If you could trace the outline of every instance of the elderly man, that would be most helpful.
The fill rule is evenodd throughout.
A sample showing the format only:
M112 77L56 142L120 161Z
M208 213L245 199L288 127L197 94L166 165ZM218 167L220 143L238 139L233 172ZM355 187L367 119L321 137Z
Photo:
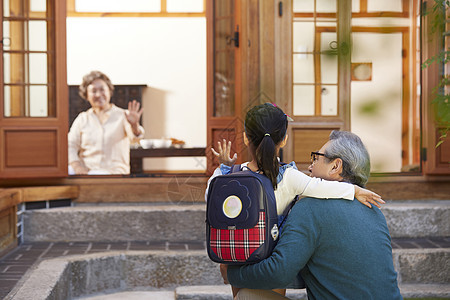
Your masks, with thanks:
M225 281L236 287L244 288L237 294L237 299L288 299L267 289L283 288L293 281L299 270L307 286L308 299L402 299L398 288L397 275L393 265L390 237L385 219L381 211L375 207L370 209L359 202L336 199L324 201L313 198L304 198L293 207L279 241L272 255L260 263L244 266L229 266L221 265L221 271ZM312 152L310 170L312 176L328 180L346 181L363 187L369 178L370 164L368 152L358 136L349 132L333 131L327 143L317 152Z

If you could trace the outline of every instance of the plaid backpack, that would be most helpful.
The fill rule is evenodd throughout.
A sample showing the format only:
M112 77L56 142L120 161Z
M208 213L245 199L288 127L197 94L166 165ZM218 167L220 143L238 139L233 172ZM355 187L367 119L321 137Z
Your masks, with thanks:
M208 256L215 262L227 264L240 264L255 263L270 256L278 238L279 232L276 202L272 183L266 176L247 170L240 171L240 165L234 165L230 174L217 176L211 180L207 198L206 223L206 235Z

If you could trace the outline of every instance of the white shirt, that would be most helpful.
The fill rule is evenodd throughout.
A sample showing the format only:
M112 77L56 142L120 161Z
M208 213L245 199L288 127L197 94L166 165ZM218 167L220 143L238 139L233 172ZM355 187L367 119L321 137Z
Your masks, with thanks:
M312 197L325 199L332 198L341 198L349 200L353 200L355 191L354 185L349 183L334 181L329 181L318 178L308 176L302 172L292 167L286 167L282 180L278 183L276 191L274 191L277 205L277 214L282 215L290 203L294 200L295 196L299 195L307 197ZM214 172L208 181L205 197L207 200L207 193L211 179L222 174L219 166ZM248 162L241 164L241 167L247 167Z
M74 121L68 134L69 164L76 161L80 161L91 171L97 171L112 174L130 174L130 144L132 139L136 137L125 115L127 111L112 104L111 108L106 112L107 116L107 120L102 124L92 108L84 112L81 112ZM140 138L144 133L144 129L139 125L141 133Z

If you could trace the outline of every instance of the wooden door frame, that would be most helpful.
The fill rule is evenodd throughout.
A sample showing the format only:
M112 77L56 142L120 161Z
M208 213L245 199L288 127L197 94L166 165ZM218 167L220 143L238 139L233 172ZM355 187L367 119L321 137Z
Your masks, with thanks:
M445 142L436 148L440 136L438 124L436 124L434 108L432 102L434 98L434 89L439 85L440 79L440 67L437 63L433 63L422 70L422 86L421 88L422 96L422 169L424 174L428 175L446 175L450 174L450 170L449 161L445 162L440 160L442 152L449 149L450 137L446 138ZM441 48L442 38L442 33L438 31L432 33L431 31L434 14L430 13L429 15L422 16L421 20L422 32L422 49L421 56L422 62L438 54Z
M207 109L207 144L206 148L207 168L206 173L211 174L216 166L215 158L210 150L212 147L216 147L214 133L222 130L224 138L230 139L230 135L234 137L234 142L232 146L232 151L237 153L242 152L242 143L237 142L242 139L241 135L243 131L243 124L241 96L241 71L241 55L242 44L238 47L234 49L235 59L235 63L234 104L235 112L234 116L218 117L214 116L215 86L214 61L215 57L214 20L214 1L207 1L206 6L207 47L207 101L206 105ZM234 13L235 31L241 26L241 11L240 0L232 0L234 3ZM244 39L241 34L239 38L241 44ZM244 32L241 27L238 29L240 34Z
M56 0L46 8L54 10L54 27L49 26L48 31L54 30L54 40L48 42L54 43L54 54L55 59L54 64L49 62L48 73L54 72L54 81L49 81L49 84L55 86L54 104L57 108L54 112L54 116L42 117L4 117L4 105L3 92L1 93L0 118L0 140L2 143L0 150L0 178L25 178L48 177L67 177L67 164L68 148L67 144L68 122L68 97L67 78L66 55L66 2ZM21 131L38 132L45 132L50 131L55 133L56 157L54 161L54 165L44 166L35 165L31 166L19 166L9 167L6 158L5 138L7 133L20 134ZM23 151L33 155L33 145L20 146ZM4 80L3 71L0 74L0 79L3 86ZM3 70L3 59L4 58L0 58L0 69ZM3 16L3 7L0 11ZM0 25L0 30L3 30L2 25Z

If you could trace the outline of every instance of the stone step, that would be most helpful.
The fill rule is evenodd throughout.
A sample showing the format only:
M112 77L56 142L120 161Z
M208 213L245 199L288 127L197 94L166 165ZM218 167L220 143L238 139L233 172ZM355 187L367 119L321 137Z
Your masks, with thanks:
M143 299L164 300L232 300L231 290L230 286L220 285L215 286L188 286L178 287L173 291L127 291L110 294L104 294L77 298L77 300L120 300L124 299L131 300L139 300ZM418 285L401 285L400 288L401 293L404 298L446 298L450 297L450 284L444 285L420 284ZM287 290L286 297L292 300L307 300L306 289L300 290Z
M82 255L78 255L54 258L45 260L36 265L27 272L5 299L13 299L17 300L26 299L64 299L79 298L102 293L116 293L120 291L159 289L178 289L180 296L176 299L217 299L206 297L211 292L219 298L226 295L227 287L223 285L218 265L209 260L205 251L113 251ZM393 259L398 275L399 284L411 286L424 285L428 287L435 286L442 286L446 292L450 281L450 249L429 249L425 252L414 249L400 249L394 251ZM191 295L195 289L182 289L183 286L188 287L201 285L223 286L216 291L209 289L198 290L196 298ZM199 297L203 293L205 298Z
M35 242L48 241L52 242L65 241L119 242L136 241L199 241L205 239L205 204L195 205L155 205L113 206L80 206L48 209L27 211L23 214L24 242Z
M393 201L382 206L382 211L385 216L390 233L392 238L419 237L438 237L436 236L446 237L450 237L450 201L446 200L440 201Z
M212 299L223 300L232 300L231 290L230 286L218 285L220 286L191 286L179 287L175 289L175 300L208 300ZM404 298L446 298L450 297L450 284L416 284L412 285L407 284L403 285L400 285L400 289L401 293ZM286 291L286 297L293 300L307 300L306 289L296 290L292 290L290 289Z
M53 242L64 241L103 241L107 242L130 241L194 241L205 240L205 204L193 204L191 205L145 205L123 206L79 206L25 211L23 216L24 238L25 242L49 241ZM450 201L396 201L385 205L382 209L385 215L392 238L421 237L450 237Z

